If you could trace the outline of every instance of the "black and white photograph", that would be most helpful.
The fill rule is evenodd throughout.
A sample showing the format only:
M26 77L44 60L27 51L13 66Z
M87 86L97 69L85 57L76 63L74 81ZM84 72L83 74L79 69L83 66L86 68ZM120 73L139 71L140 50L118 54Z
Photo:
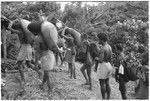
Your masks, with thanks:
M1 53L1 100L149 100L149 1L44 1L1 1Z

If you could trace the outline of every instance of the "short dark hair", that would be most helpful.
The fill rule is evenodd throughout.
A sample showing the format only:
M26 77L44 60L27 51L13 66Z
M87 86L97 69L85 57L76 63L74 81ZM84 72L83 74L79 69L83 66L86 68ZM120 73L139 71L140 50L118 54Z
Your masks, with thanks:
M32 22L27 26L28 30L32 32L33 33L41 32L41 26L42 22L37 21L33 21L35 22Z
M98 40L101 40L105 42L108 40L106 39L108 39L106 34L104 33L100 33L96 36L100 39Z

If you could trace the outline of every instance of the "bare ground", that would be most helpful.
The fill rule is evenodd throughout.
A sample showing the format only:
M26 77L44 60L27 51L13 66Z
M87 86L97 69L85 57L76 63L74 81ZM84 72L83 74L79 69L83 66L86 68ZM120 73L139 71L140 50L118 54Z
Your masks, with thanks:
M63 70L61 71L57 71L53 73L52 73L51 77L52 75L54 79L52 80L53 88L52 92L49 95L47 92L47 87L45 84L45 90L43 90L39 89L39 84L41 84L41 81L38 76L36 72L30 69L27 69L26 73L25 71L25 77L26 81L25 90L26 91L22 96L20 92L21 89L20 84L18 78L20 77L19 73L14 73L12 74L8 73L6 77L6 84L5 88L8 92L9 94L9 98L7 99L26 100L49 100L47 99L56 100L72 100L70 99L77 100L87 100L91 99L94 100L101 99L101 96L99 83L96 78L96 73L94 72L92 72L92 83L93 87L91 91L90 89L89 91L88 86L80 86L85 83L85 81L80 71L81 64L77 63L76 64L76 79L71 79L70 80L69 75L67 72L68 68L66 67L58 67L61 68ZM114 78L113 77L110 79L111 91L111 99L121 99L121 96L118 87L118 83L116 83ZM134 87L135 83L133 82L129 82L127 85L127 94L129 99L133 99L134 97ZM56 67L57 70L59 68L57 67Z

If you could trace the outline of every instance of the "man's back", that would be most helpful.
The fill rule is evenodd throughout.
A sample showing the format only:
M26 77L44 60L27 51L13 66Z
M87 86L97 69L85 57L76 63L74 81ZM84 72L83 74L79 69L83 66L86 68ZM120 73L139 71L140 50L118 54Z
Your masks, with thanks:
M103 48L104 56L103 61L106 62L111 62L112 53L112 49L110 45L109 44L105 44Z
M26 37L24 32L22 31L24 30L19 30L23 33L18 34L19 39L21 44L28 44L27 37Z

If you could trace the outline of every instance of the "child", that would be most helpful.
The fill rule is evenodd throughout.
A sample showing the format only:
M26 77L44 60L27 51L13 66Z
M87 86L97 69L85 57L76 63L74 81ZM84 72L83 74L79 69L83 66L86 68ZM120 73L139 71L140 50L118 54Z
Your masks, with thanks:
M67 50L65 60L66 58L66 62L68 62L68 65L70 74L70 78L72 78L76 79L75 70L75 61L76 51L75 47L74 40L71 36L64 36L64 38L65 38L67 42L67 47L68 45L67 49L68 48L71 50Z

